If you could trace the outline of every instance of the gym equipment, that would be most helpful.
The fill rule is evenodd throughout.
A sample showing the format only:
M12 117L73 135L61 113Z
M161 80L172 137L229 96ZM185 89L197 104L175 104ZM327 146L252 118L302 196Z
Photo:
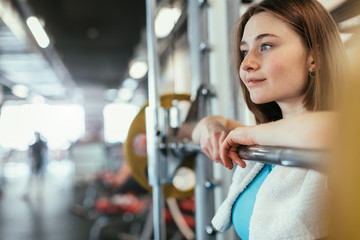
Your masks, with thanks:
M160 146L162 154L167 156L167 169L163 169L166 171L167 179L164 183L163 189L165 198L174 198L179 199L189 197L193 195L193 188L186 191L182 191L173 185L173 180L176 170L182 167L186 167L192 169L194 168L194 154L201 153L202 151L199 145L191 142L191 136L192 130L197 121L200 99L198 96L192 104L185 121L180 128L176 127L171 129L170 123L172 120L170 112L172 110L179 112L176 105L181 101L186 101L190 103L190 95L186 94L166 94L160 97L161 107L166 111L164 115L167 135L163 136ZM323 151L313 150L267 146L240 146L238 153L241 158L247 160L252 160L266 163L292 167L298 167L322 171L327 152ZM125 151L125 158L132 171L134 178L148 191L152 190L149 181L147 171L148 165L146 152L140 153L136 150L135 141L139 134L146 134L145 114L145 110L148 105L147 102L141 109L133 121L129 130L127 139L124 145ZM199 95L205 88L203 85L198 92ZM179 118L174 121L178 122Z
M211 88L203 84L198 90L196 98L191 104L189 111L183 123L172 126L171 122L179 122L179 119L173 119L172 117L178 118L178 114L172 115L169 111L179 112L178 105L179 101L186 101L190 102L190 96L186 94L167 94L160 97L161 106L159 109L161 118L159 121L162 127L157 134L159 157L163 159L162 165L158 172L161 177L160 185L163 189L165 198L184 198L192 196L194 189L183 191L176 188L173 183L174 178L177 169L184 167L194 169L194 156L202 152L200 146L191 142L191 134L193 129L196 124L203 116L209 97L213 96ZM298 167L322 171L324 168L325 159L328 159L328 153L324 151L303 149L277 147L269 146L240 146L238 153L242 159L291 167ZM138 134L143 134L146 132L145 115L146 104L140 111L131 125L125 147L126 160L131 168L135 179L145 188L151 192L152 188L149 183L151 181L146 171L149 167L147 155L140 155L134 150L133 142ZM205 186L205 191L213 189L216 185L216 180L210 179L206 181L195 183L200 188ZM205 226L206 231L210 236L215 232L209 225ZM202 197L203 204L207 205L207 198ZM201 216L196 219L201 222ZM203 161L210 161L204 158ZM201 170L203 167L196 167ZM197 172L197 175L202 173Z
M125 154L125 158L132 171L134 177L142 187L152 192L152 188L149 184L147 169L148 169L148 164L146 152L145 155L136 151L136 147L134 142L139 135L140 134L146 134L145 114L145 110L148 105L148 103L142 107L130 126L127 139L124 144ZM189 197L193 195L194 189L192 188L183 192L172 184L172 180L175 170L182 167L193 169L194 161L193 156L183 156L183 160L180 158L174 156L170 157L169 148L163 145L162 150L163 153L169 156L167 160L167 167L170 169L165 169L169 176L167 182L163 188L165 198L175 198L177 199ZM167 94L160 97L161 106L165 112L165 117L170 120L170 111L175 109L178 112L174 104L178 104L182 101L190 102L190 95L186 94ZM170 129L170 123L166 123L169 127L167 131L174 137L177 131L176 127L172 129ZM144 144L143 142L138 144Z

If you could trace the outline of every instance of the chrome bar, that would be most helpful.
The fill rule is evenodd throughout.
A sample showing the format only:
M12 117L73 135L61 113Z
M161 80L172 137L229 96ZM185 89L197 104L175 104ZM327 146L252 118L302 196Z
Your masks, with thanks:
M316 150L293 148L279 147L269 146L253 145L255 146L239 146L238 154L242 159L246 160L262 162L268 164L273 164L292 167L296 167L316 170L321 172L325 167L325 162L329 157L329 153L324 150ZM186 154L197 153L202 152L200 145L190 142L185 143L181 142L180 143L172 144L172 148L177 149L177 154Z
M284 166L305 168L309 169L320 170L320 171L324 169L325 162L329 155L328 151L322 150L313 150L305 149L291 148L268 146L241 146L238 151L239 156L243 159L253 160L269 164L275 164Z

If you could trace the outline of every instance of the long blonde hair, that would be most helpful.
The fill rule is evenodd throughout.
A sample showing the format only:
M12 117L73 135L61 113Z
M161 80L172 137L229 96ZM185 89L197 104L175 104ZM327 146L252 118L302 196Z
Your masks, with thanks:
M250 18L255 14L265 11L274 15L289 24L299 35L308 51L312 51L315 62L315 78L308 78L306 86L304 90L305 97L303 103L306 110L315 111L334 110L337 100L338 84L343 80L346 70L346 52L341 40L339 32L335 22L328 11L316 0L264 0L264 1L249 8L235 26L233 46L234 60L236 69L239 70L243 57L240 52L239 45L242 38L245 26ZM246 87L240 79L238 70L237 75L240 81L245 100L249 108L253 113L258 124L277 120L282 118L281 110L275 101L263 104L256 104L251 101L249 92Z

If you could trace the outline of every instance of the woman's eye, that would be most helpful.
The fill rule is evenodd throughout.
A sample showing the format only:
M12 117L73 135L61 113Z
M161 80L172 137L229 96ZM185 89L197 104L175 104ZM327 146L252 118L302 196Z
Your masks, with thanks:
M241 50L241 54L245 57L248 53L248 51L246 50Z
M269 50L271 47L271 45L267 44L262 44L261 46L261 50L264 51Z

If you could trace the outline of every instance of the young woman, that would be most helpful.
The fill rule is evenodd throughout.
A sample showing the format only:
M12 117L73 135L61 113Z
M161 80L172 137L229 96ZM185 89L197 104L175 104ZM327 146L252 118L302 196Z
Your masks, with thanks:
M268 165L243 160L236 154L238 145L266 145L318 149L331 148L335 134L336 118L335 108L337 97L338 87L343 79L345 71L346 54L336 25L331 16L317 0L266 0L251 7L242 17L237 25L234 44L235 62L246 103L254 115L257 125L253 126L245 126L236 121L218 116L209 116L200 121L193 132L193 141L199 143L207 156L214 161L221 163L230 170L235 163L241 167L236 168L227 198L217 211L212 223L218 231L225 231L233 224L238 235L243 239L319 239L328 235L324 214L327 210L321 200L326 194L326 176L311 170Z

